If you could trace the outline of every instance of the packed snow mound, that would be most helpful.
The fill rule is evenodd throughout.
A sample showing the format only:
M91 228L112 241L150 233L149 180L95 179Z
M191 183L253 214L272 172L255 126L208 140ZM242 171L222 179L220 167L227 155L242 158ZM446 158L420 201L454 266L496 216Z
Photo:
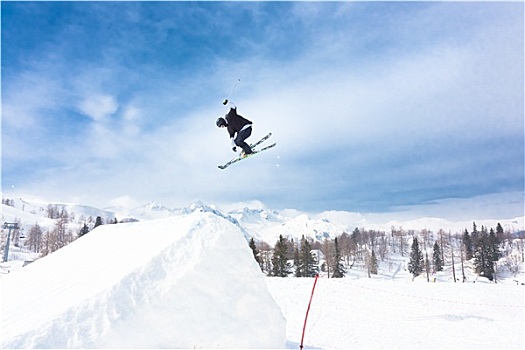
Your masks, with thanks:
M69 245L12 274L3 276L0 280L2 294L2 348L283 348L286 343L286 323L279 308L269 293L262 274L239 228L227 220L212 214L196 212L188 215L144 222L101 226Z

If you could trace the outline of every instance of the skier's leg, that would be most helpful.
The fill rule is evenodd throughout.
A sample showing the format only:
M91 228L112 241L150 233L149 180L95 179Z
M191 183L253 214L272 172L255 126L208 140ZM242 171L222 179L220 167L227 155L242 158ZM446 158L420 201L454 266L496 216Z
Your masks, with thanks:
M243 150L245 154L251 154L252 152L251 148L249 146L245 141L251 134L253 128L249 127L239 132L235 140L235 144L243 149Z

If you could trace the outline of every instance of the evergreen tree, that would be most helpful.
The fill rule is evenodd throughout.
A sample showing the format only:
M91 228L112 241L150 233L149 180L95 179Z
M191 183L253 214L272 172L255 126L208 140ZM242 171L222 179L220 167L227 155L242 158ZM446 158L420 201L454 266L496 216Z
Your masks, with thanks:
M262 269L259 253L259 252L256 247L255 241L254 241L253 237L251 237L249 243L249 247L251 248L254 258L258 264L261 268Z
M290 272L290 265L287 261L287 254L288 246L286 240L280 235L278 240L274 248L274 252L272 260L272 270L271 275L278 277L287 277Z
M370 265L369 270L371 274L377 274L378 272L378 262L375 253L374 249L372 249L371 254L370 261Z
M85 222L81 230L79 231L78 236L80 237L88 233L89 231L89 229L86 223Z
M441 251L438 242L436 241L433 247L433 260L434 272L442 271L443 269L443 260L441 255Z
M344 277L345 273L345 269L343 264L339 246L337 236L334 241L335 247L335 254L333 271L332 278L340 278Z
M318 268L315 257L311 251L311 245L309 241L303 236L297 258L296 271L295 275L298 277L314 277L319 273Z
M416 237L414 237L413 241L412 246L408 268L409 272L413 274L414 277L417 277L423 271L424 265L423 255L419 247L418 241Z
M498 223L496 229L496 237L498 241L499 242L503 241L504 237L504 230L500 223Z
M497 233L496 234L492 228L491 229L489 235L489 240L491 256L491 260L494 261L498 261L500 257L499 247L501 243L500 239ZM498 224L500 228L502 226Z
M463 243L465 250L465 260L469 260L472 259L473 255L473 247L471 238L466 228L463 235Z
M494 276L493 254L493 250L491 244L490 237L483 226L480 234L474 255L474 263L475 269L478 274L488 278L489 280L493 280Z
M294 265L295 271L294 276L297 277L303 277L303 273L300 261L299 252L299 250L296 246L294 249Z
M481 236L479 240L479 243L474 255L475 259L474 264L477 273L486 277L491 281L494 279L495 269L494 265L500 257L499 248L500 242L493 229L488 233L485 227L482 227Z
M472 252L476 251L477 248L480 240L481 238L481 236L478 230L477 231L477 226L475 222L473 222L473 230L471 234L472 250Z
M102 222L102 218L99 216L97 216L96 221L94 227L95 228L103 224Z

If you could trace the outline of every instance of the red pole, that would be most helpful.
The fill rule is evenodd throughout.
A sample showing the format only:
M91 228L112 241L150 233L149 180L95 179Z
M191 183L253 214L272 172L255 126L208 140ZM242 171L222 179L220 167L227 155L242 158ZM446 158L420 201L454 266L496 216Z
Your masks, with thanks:
M319 275L317 274L315 278L314 283L312 290L310 299L307 310L303 327L302 335L301 339L300 348L302 350L303 348L303 341L305 333L305 329L307 321L308 315L314 292L317 281Z

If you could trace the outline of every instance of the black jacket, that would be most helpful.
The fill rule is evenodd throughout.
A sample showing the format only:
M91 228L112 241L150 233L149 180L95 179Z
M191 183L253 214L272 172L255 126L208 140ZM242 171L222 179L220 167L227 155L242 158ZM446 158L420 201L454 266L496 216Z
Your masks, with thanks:
M237 114L236 108L231 108L229 112L226 114L225 118L227 122L227 129L230 136L232 138L244 127L249 124L252 124L252 122Z

